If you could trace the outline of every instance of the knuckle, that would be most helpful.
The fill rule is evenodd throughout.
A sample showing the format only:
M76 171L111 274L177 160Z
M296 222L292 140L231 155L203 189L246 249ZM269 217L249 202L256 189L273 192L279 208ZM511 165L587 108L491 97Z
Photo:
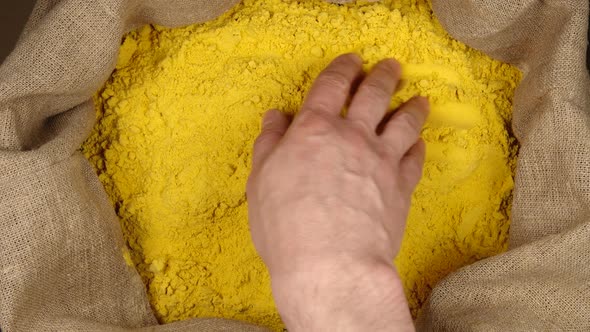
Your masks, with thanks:
M301 116L300 126L314 132L326 132L334 129L334 125L333 120L327 118L322 111L322 104L317 104L312 106L312 109L308 112Z
M325 114L329 114L331 111L333 107L328 103L321 101L317 101L307 107L308 112L306 112L314 115L309 115L309 117L319 116L320 115Z
M409 161L406 167L407 172L406 177L413 179L419 174L421 174L422 168L421 164L416 160L411 160L413 161Z
M380 144L377 150L377 155L379 156L380 160L384 161L386 163L391 163L395 160L394 155L396 154L392 153L392 149L385 144Z
M281 136L283 131L280 129L276 127L268 126L269 127L262 128L261 133L259 136L272 137Z
M264 145L278 135L278 133L273 129L264 129L261 133L256 139L254 143L254 149L258 149L259 147Z
M358 130L353 130L346 133L346 139L345 139L347 143L357 154L362 155L369 153L374 150L370 143L364 130L360 129L356 129Z
M382 81L377 79L373 79L366 82L366 85L364 86L365 92L366 93L370 94L373 99L382 100L387 100L390 98L390 94L387 90Z
M373 130L370 126L365 120L361 119L350 119L356 131L366 136L367 134L372 132Z
M364 151L367 146L365 138L361 134L357 133L350 133L348 138L349 144L353 147L358 150Z
M383 62L380 67L379 70L380 70L388 77L398 77L400 73L400 67L399 63L393 62Z
M405 133L405 134L409 134L420 131L419 130L419 126L418 119L412 113L408 112L401 112L394 120L396 123L398 127L400 127L401 131Z
M331 69L327 69L319 76L317 80L319 85L323 86L327 88L338 90L346 90L349 84L349 80L347 76L341 72L336 70Z
M255 143L259 143L267 141L268 139L274 135L273 131L275 130L271 129L263 128L260 133L256 139Z

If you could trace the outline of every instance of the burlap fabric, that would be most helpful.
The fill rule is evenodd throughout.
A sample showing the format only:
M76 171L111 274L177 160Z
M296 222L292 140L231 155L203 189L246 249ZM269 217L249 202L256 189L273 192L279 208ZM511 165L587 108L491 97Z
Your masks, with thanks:
M126 265L121 254L123 242L118 220L91 166L77 150L93 126L95 115L90 98L109 76L114 66L121 36L125 32L146 23L174 26L204 21L215 17L232 6L238 0L40 0L15 50L0 67L0 292L0 326L3 331L121 331L133 328L158 331L256 331L261 329L242 323L212 319L199 319L158 327L137 273ZM452 275L435 288L417 327L424 330L474 331L509 330L590 330L590 80L584 66L588 4L586 0L434 0L434 7L439 19L453 36L499 59L518 65L526 75L517 91L513 127L521 146L514 199L511 249L508 253L474 264Z

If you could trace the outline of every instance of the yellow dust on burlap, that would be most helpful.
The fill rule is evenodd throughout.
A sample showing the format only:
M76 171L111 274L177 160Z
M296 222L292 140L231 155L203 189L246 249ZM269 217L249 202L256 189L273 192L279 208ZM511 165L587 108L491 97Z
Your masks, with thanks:
M433 110L423 134L428 150L423 180L416 191L401 252L395 262L402 277L412 312L416 316L433 286L447 274L471 262L501 252L506 246L516 147L508 132L513 91L521 76L515 68L493 60L449 37L433 16L429 3L424 0L402 0L338 5L317 1L271 0L245 0L220 19L204 24L175 29L147 26L125 36L115 73L97 96L98 124L82 150L96 167L121 219L123 232L131 253L126 256L137 268L143 278L154 310L163 323L194 317L224 317L249 321L279 330L283 327L272 300L267 272L249 238L245 189L253 142L259 132L262 113L273 108L296 113L315 76L337 55L355 51L366 59L368 68L382 58L394 57L402 61L404 82L392 103L393 108L417 93L429 97Z

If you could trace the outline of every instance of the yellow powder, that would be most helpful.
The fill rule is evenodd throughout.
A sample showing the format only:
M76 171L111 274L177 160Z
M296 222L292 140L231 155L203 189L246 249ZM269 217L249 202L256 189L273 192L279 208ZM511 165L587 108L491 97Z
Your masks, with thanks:
M248 321L281 330L283 326L273 304L267 271L254 249L249 236L244 185L250 170L251 149L264 111L273 107L296 113L315 76L337 55L355 51L367 59L367 69L383 57L394 57L402 61L404 82L392 102L392 108L416 94L429 96L433 110L423 134L428 148L424 178L416 191L401 252L395 263L402 277L413 315L417 314L433 286L447 274L468 263L501 252L506 246L516 147L507 130L511 119L511 99L521 74L514 68L496 61L450 38L433 16L428 0L401 0L338 5L318 1L272 0L246 0L215 21L172 30L150 25L126 35L115 73L97 96L98 124L82 150L95 166L117 210L130 253L125 253L144 279L154 311L163 323L194 317L224 317Z

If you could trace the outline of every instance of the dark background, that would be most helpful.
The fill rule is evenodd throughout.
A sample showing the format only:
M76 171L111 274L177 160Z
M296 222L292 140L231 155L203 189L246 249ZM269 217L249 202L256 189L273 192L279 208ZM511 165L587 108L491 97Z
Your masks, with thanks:
M0 64L11 51L29 15L36 0L0 0Z
M36 0L0 0L0 64L11 51L29 15ZM587 55L587 65L590 69L590 59ZM589 40L590 38L590 28L589 30Z

